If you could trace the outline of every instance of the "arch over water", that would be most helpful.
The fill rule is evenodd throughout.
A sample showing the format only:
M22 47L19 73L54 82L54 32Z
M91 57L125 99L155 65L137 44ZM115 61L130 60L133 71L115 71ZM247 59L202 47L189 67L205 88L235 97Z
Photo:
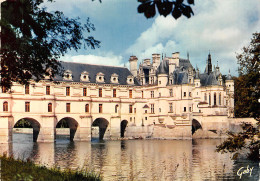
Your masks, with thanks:
M99 131L98 134L99 140L103 140L104 136L104 135L109 124L108 120L107 120L104 118L98 118L94 120L92 124L92 127L99 127ZM92 135L93 137L93 134Z
M122 120L120 125L120 129L121 137L122 139L124 136L126 127L128 123L128 121L126 120Z
M195 119L193 119L192 122L192 134L194 134L198 129L202 129L202 127L200 123Z
M14 127L18 124L23 120L27 120L25 121L29 122L33 129L33 142L37 142L38 137L40 130L41 126L39 122L35 119L27 117L19 119L16 123L15 121Z
M67 126L66 127L70 128L70 141L73 141L75 134L79 125L77 121L73 118L69 117L66 117L62 118L58 123L57 121L56 128L59 128L61 124L59 123L63 123Z

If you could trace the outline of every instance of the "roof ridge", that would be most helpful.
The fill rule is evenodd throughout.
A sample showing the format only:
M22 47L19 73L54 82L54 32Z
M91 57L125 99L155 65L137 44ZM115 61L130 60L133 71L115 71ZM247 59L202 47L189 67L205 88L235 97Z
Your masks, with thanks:
M101 66L110 67L123 68L129 69L127 67L119 66L106 65L100 64L92 64L88 63L76 62L65 61L61 61L59 62L70 63L80 64L87 65Z

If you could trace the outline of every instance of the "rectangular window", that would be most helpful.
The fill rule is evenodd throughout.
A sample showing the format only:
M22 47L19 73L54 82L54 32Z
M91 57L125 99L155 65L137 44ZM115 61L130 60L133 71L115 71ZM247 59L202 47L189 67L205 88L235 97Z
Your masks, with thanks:
M118 105L116 105L115 108L115 113L119 112L118 111Z
M219 105L221 105L221 93L219 93Z
M25 102L25 112L30 112L30 102Z
M113 97L116 97L116 89L113 89Z
M209 94L209 105L211 105L211 94Z
M154 91L151 91L151 98L154 98Z
M132 90L129 90L129 98L132 98Z
M50 95L50 86L46 86L46 95Z
M136 108L134 108L134 113L136 113Z
M174 96L173 95L173 90L171 88L169 91L170 97Z
M184 112L186 112L186 107L184 107Z
M154 113L154 104L151 104L151 113Z
M30 94L29 85L25 85L25 94Z
M142 90L142 98L144 98L144 94Z
M214 106L215 106L217 101L216 100L216 93L214 93Z
M85 107L85 112L88 113L89 111L89 104L86 104Z
M173 110L172 103L169 103L169 112L173 112Z
M8 111L8 102L4 102L3 105L3 111L6 112Z
M184 92L184 97L186 97L186 92Z
M102 113L102 104L99 104L99 113Z
M189 97L192 97L192 95L190 91L189 93Z
M102 88L99 88L99 97L102 97Z
M132 113L133 111L133 106L131 105L129 105L129 113Z
M52 103L49 103L48 106L48 112L52 112Z
M70 96L70 87L66 87L66 96Z
M190 106L189 108L189 112L192 112L192 110Z
M87 96L87 88L83 88L83 96Z
M2 86L2 93L6 93L7 91L6 87L4 86Z
M66 103L66 112L70 112L70 103Z

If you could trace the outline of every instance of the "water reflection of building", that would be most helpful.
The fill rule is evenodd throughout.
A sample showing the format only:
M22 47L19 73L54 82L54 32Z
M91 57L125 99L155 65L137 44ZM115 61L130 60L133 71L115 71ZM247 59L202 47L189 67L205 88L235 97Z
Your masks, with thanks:
M215 152L215 146L221 142L221 140L207 139L202 140L137 140L117 141L95 142L90 144L89 142L76 142L72 143L64 140L56 143L43 143L27 144L16 142L13 147L18 150L8 150L11 152L15 151L17 156L23 150L30 150L27 155L30 158L35 162L43 164L49 167L55 165L61 168L68 168L76 169L86 168L101 174L104 180L188 180L215 180L229 178L233 178L237 170L233 170L233 161L230 160L230 154L222 154Z
M152 54L152 62L147 58L137 67L138 58L132 55L129 60L130 66L130 71L126 68L109 66L62 62L61 64L65 71L63 75L53 77L47 76L38 83L32 80L29 85L22 85L14 83L8 93L4 87L0 93L2 106L0 114L0 128L0 142L8 142L12 140L12 129L15 123L22 119L26 119L31 123L34 130L33 141L50 142L54 141L56 133L55 126L61 121L66 121L70 128L70 140L90 140L95 131L94 127L98 127L97 131L100 139L104 138L135 137L174 138L192 138L191 126L196 130L202 126L204 130L212 130L217 132L224 127L228 128L228 117L232 117L234 104L233 98L234 84L229 73L225 82L218 66L213 69L209 53L205 72L201 73L191 65L190 60L179 58L179 53L173 53L171 57L165 57L161 59L159 54Z

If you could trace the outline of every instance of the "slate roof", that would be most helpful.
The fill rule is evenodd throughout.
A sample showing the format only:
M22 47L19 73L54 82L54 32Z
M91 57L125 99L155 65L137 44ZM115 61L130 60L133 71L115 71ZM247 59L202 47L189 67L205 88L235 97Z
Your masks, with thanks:
M80 80L81 73L85 71L89 72L89 79L90 83L96 83L96 77L97 73L102 72L104 75L104 83L97 83L99 84L113 84L109 81L111 80L111 75L115 73L118 75L118 84L121 85L130 85L128 84L127 83L127 76L132 75L130 71L125 67L106 66L102 65L97 65L80 63L70 62L66 62L60 61L62 68L63 66L64 71L69 70L72 72L72 80L64 80L62 76L56 76L54 80L57 81L77 82L85 82ZM135 78L134 81L134 85L139 85L139 84Z
M200 74L200 78L201 86L214 85L218 85L217 77L215 73L216 72L212 72L208 75L207 73Z
M192 67L193 69L193 67L188 59L181 59L180 57L179 62L179 67L185 67L183 68L188 69L190 67Z

